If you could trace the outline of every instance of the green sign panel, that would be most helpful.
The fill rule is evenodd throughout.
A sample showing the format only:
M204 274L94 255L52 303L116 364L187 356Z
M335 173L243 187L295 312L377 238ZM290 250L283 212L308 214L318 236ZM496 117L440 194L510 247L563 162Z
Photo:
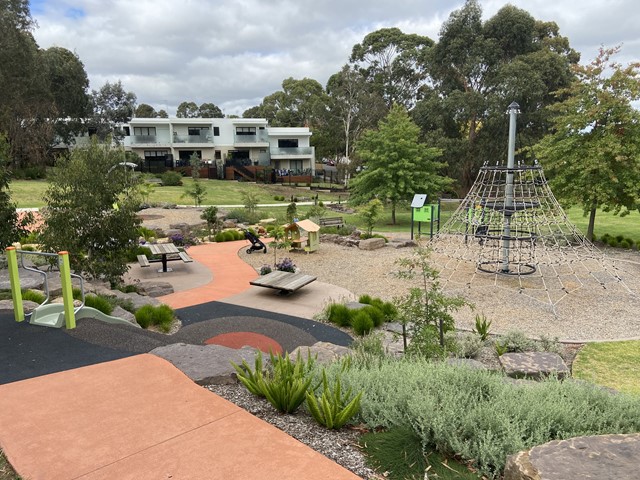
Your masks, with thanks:
M424 222L430 222L434 221L438 219L438 212L439 204L430 204L422 207L413 209L414 217L413 217L415 221Z

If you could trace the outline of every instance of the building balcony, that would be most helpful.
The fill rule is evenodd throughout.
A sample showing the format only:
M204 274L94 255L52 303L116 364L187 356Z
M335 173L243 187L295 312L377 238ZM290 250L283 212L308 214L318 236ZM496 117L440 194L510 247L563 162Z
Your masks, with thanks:
M271 148L270 151L271 158L281 159L292 158L308 158L313 156L314 148L312 147L289 147L285 148Z
M201 144L213 144L213 137L210 135L177 135L177 134L173 136L173 143Z
M241 134L234 134L234 145L243 144L254 145L263 144L267 146L269 141L267 133L261 133L257 134L249 134L245 135Z
M170 143L168 136L156 135L134 135L129 137L130 139L130 143L132 146L149 145L164 145L168 146Z

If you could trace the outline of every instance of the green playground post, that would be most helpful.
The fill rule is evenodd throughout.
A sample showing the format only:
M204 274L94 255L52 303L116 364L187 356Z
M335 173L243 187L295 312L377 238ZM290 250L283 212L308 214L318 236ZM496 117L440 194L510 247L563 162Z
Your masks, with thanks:
M17 260L17 252L15 247L7 247L5 251L7 256L11 291L14 308L14 314L16 322L24 321L25 318L22 300L21 290Z
M69 329L74 329L76 326L72 288L70 269L69 256L67 251L62 251L58 253L59 259L60 274L63 298L66 328Z

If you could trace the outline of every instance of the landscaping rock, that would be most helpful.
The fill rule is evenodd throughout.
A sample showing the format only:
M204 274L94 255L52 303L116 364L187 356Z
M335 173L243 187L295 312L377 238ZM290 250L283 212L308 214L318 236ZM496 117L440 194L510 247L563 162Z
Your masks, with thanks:
M367 306L369 305L367 304L366 304L358 302L347 302L345 305L348 309L353 310L358 310Z
M223 227L224 229L231 228L236 228L238 221L237 219L225 219L223 222Z
M344 356L348 355L352 350L347 347L333 344L326 342L318 342L310 346L299 346L290 353L290 358L295 359L298 355L302 355L302 359L306 359L308 354L310 353L312 358L317 355L317 362L323 364L327 364L339 359Z
M111 314L111 316L121 318L128 321L130 323L137 326L138 325L135 318L135 315L119 306L115 306Z
M393 242L392 246L397 249L404 248L408 248L417 247L417 242L416 242L412 240L409 240L405 241Z
M172 230L177 230L184 234L184 233L188 233L192 227L188 224L183 222L180 223L170 224L169 228ZM171 236L170 234L167 236Z
M555 353L545 352L526 352L522 353L506 353L499 357L500 363L506 375L513 378L519 378L538 379L546 377L550 375L557 375L560 379L565 378L570 376L570 371L561 356Z
M130 298L128 294L116 289L113 290L101 285L93 287L92 291L94 291L96 295L100 295L108 297L112 297L124 300L128 300Z
M166 229L164 237L165 236L169 238L174 237L172 236L182 235L183 232L179 229L178 229L171 228L167 230Z
M39 304L31 301L23 300L23 309L24 313L29 313L33 311ZM14 309L12 300L0 300L0 311L13 311Z
M256 350L251 347L244 347L240 349L234 349L218 345L194 345L179 343L153 349L150 353L166 359L188 376L191 380L200 385L237 383L235 369L231 366L231 361L239 365L245 360L253 368L256 354ZM263 361L266 366L270 360L264 357Z
M513 455L507 458L504 474L504 480L556 480L603 479L630 480L638 478L638 458L640 458L640 434L620 434L580 437L559 441L553 441Z
M369 238L371 239L360 240L358 247L362 250L374 250L382 248L387 244L383 238Z
M43 276L35 272L29 271L30 270L19 269L20 284L23 289L42 289L43 287L44 280ZM0 290L7 290L11 289L8 270L0 270Z
M149 296L143 295L137 293L133 292L126 295L127 299L131 300L136 310L140 308L145 305L151 305L156 306L161 304L161 302L155 298Z
M138 286L138 290L141 294L146 295L150 297L157 297L167 295L175 292L174 291L173 287L169 282L149 281L144 282L140 282Z

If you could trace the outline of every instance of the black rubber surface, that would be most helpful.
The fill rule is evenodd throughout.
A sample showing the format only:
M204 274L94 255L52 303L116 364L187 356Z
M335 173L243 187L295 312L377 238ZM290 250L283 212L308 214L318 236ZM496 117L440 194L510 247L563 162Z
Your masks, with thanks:
M131 327L109 324L91 319L80 319L75 330L57 329L30 325L27 321L19 323L15 322L12 312L0 313L0 384L11 382L148 352L156 347L176 343L203 344L205 340L224 333L239 332L252 332L267 336L278 342L285 351L290 351L301 345L311 345L319 340L348 347L352 340L347 334L332 327L302 318L217 302L210 303L179 309L175 312L183 323L182 329L174 335L165 335Z

